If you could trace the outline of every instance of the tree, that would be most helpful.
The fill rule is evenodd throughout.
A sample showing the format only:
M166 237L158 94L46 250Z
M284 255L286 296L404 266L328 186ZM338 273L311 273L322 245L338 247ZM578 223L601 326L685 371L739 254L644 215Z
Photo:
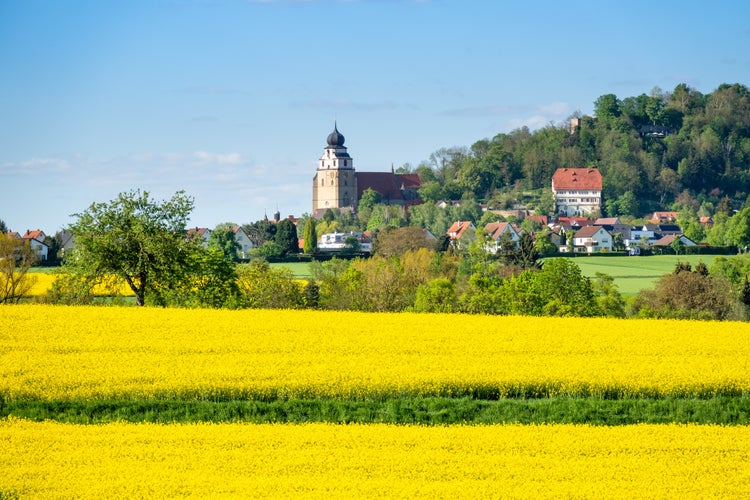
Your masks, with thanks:
M275 240L281 249L282 255L284 257L291 255L295 255L299 253L299 242L295 225L289 219L284 219L277 224L278 228L276 233Z
M226 260L233 262L239 261L238 254L241 248L235 239L234 224L226 223L217 226L211 233L209 237L208 244L208 248L214 248L220 251Z
M316 254L317 248L316 220L313 217L308 217L305 222L304 228L303 239L303 252L308 255Z
M457 302L455 286L451 281L445 278L437 278L425 284L421 285L417 288L414 309L417 312L451 313L455 311Z
M721 320L728 319L735 299L727 281L717 276L705 275L701 272L693 272L689 264L676 265L675 271L660 278L657 282L653 290L642 290L637 296L633 306L634 310L639 317L652 317L694 319L712 319Z
M303 295L302 290L291 271L284 268L271 268L267 262L260 260L255 260L249 264L239 266L237 282L243 306L253 308L295 309L303 306Z
M614 283L614 279L610 276L600 272L596 272L593 287L597 302L600 310L604 316L623 318L625 317L625 302Z
M436 242L434 238L428 239L425 230L421 228L412 226L407 226L398 228L385 228L377 233L377 237L374 242L374 253L385 257L394 256L400 256L408 251L423 248L434 249Z
M271 222L266 218L250 224L243 225L243 228L255 247L259 247L268 241L274 241L277 229L277 224Z
M3 232L0 235L0 303L18 303L30 290L34 284L36 278L29 275L28 271L37 260L36 255L27 242Z
M83 212L73 216L77 219L69 228L76 241L74 257L68 262L73 271L92 280L101 280L116 276L125 281L136 296L136 305L143 306L149 294L162 288L167 289L179 284L191 254L199 246L197 241L186 237L187 219L194 206L193 198L180 190L168 200L159 202L152 199L146 191L136 190L119 194L116 199L103 203L95 202Z

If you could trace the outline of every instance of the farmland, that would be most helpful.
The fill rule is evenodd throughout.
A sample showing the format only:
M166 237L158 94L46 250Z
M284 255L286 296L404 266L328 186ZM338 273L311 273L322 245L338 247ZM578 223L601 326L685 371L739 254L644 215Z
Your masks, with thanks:
M122 307L66 307L28 304L0 308L0 495L25 498L62 497L222 496L285 497L470 497L503 495L527 497L675 497L730 496L750 485L750 369L750 326L737 322L545 318L270 310L192 310Z
M387 497L410 498L491 498L499 495L517 498L638 498L735 497L750 485L750 427L660 425L601 427L560 425L538 426L501 425L424 427L420 426L303 424L299 425L197 424L172 424L168 425L116 423L95 426L12 420L0 421L0 491L26 498L132 498L145 497L360 498Z
M701 261L710 267L716 255L655 255L653 256L594 256L578 257L574 259L575 264L580 268L583 275L593 278L597 272L603 273L612 277L621 294L625 296L634 296L642 289L652 289L658 278L673 271L677 262L689 262L693 267Z

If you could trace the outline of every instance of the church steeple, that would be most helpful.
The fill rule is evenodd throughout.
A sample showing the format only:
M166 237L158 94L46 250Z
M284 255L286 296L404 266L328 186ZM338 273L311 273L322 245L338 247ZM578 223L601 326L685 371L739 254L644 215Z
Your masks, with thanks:
M346 209L355 210L357 201L357 180L352 157L348 154L347 149L344 145L345 141L344 135L338 131L336 120L334 122L334 130L327 137L323 155L319 159L315 177L313 181L313 214L317 215L330 208Z
M343 135L337 129L337 125L335 120L334 125L334 131L330 134L329 134L327 138L327 142L328 146L333 147L343 147L345 139Z

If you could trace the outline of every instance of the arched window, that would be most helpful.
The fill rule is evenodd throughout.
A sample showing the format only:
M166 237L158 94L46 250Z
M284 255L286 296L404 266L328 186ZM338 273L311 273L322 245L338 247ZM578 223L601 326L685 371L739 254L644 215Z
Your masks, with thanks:
M325 184L325 180L323 179L321 179L321 186L324 186Z

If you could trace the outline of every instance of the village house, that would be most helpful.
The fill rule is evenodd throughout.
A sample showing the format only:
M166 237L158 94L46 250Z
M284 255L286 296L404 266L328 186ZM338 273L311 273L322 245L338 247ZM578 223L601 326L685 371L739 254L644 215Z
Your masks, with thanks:
M682 235L672 234L668 234L659 239L652 244L653 247L668 247L673 245L675 241L679 240L683 246L696 246L697 244L692 240L686 236Z
M372 249L372 244L370 236L368 234L356 232L349 232L341 233L335 232L321 235L317 243L317 249L322 252L341 252L347 249L350 239L354 237L359 245L359 251L365 253L370 253Z
M494 254L499 251L503 250L502 245L503 235L508 235L513 242L514 247L518 248L520 237L519 232L513 224L506 222L494 222L486 224L484 228L488 235L491 241L487 249L487 251Z
M557 213L563 216L586 216L599 213L601 209L602 176L598 169L590 168L560 168L555 171L552 178L552 187Z
M238 246L238 257L243 260L249 258L249 251L255 246L241 226L234 226L232 229L234 233L234 239Z
M193 228L189 228L187 232L189 237L199 238L203 247L207 247L210 236L212 231L208 228L203 228L195 227Z
M475 238L476 227L474 225L471 221L455 221L446 232L452 245L457 249L466 249Z
M604 251L612 251L613 245L613 236L607 230L600 226L589 225L591 226L585 226L576 232L573 238L573 246L575 252L581 252L592 253Z
M27 230L25 234L20 238L25 241L28 242L33 252L40 261L46 261L48 257L49 247L44 241L47 237L42 230L36 229L38 230Z

